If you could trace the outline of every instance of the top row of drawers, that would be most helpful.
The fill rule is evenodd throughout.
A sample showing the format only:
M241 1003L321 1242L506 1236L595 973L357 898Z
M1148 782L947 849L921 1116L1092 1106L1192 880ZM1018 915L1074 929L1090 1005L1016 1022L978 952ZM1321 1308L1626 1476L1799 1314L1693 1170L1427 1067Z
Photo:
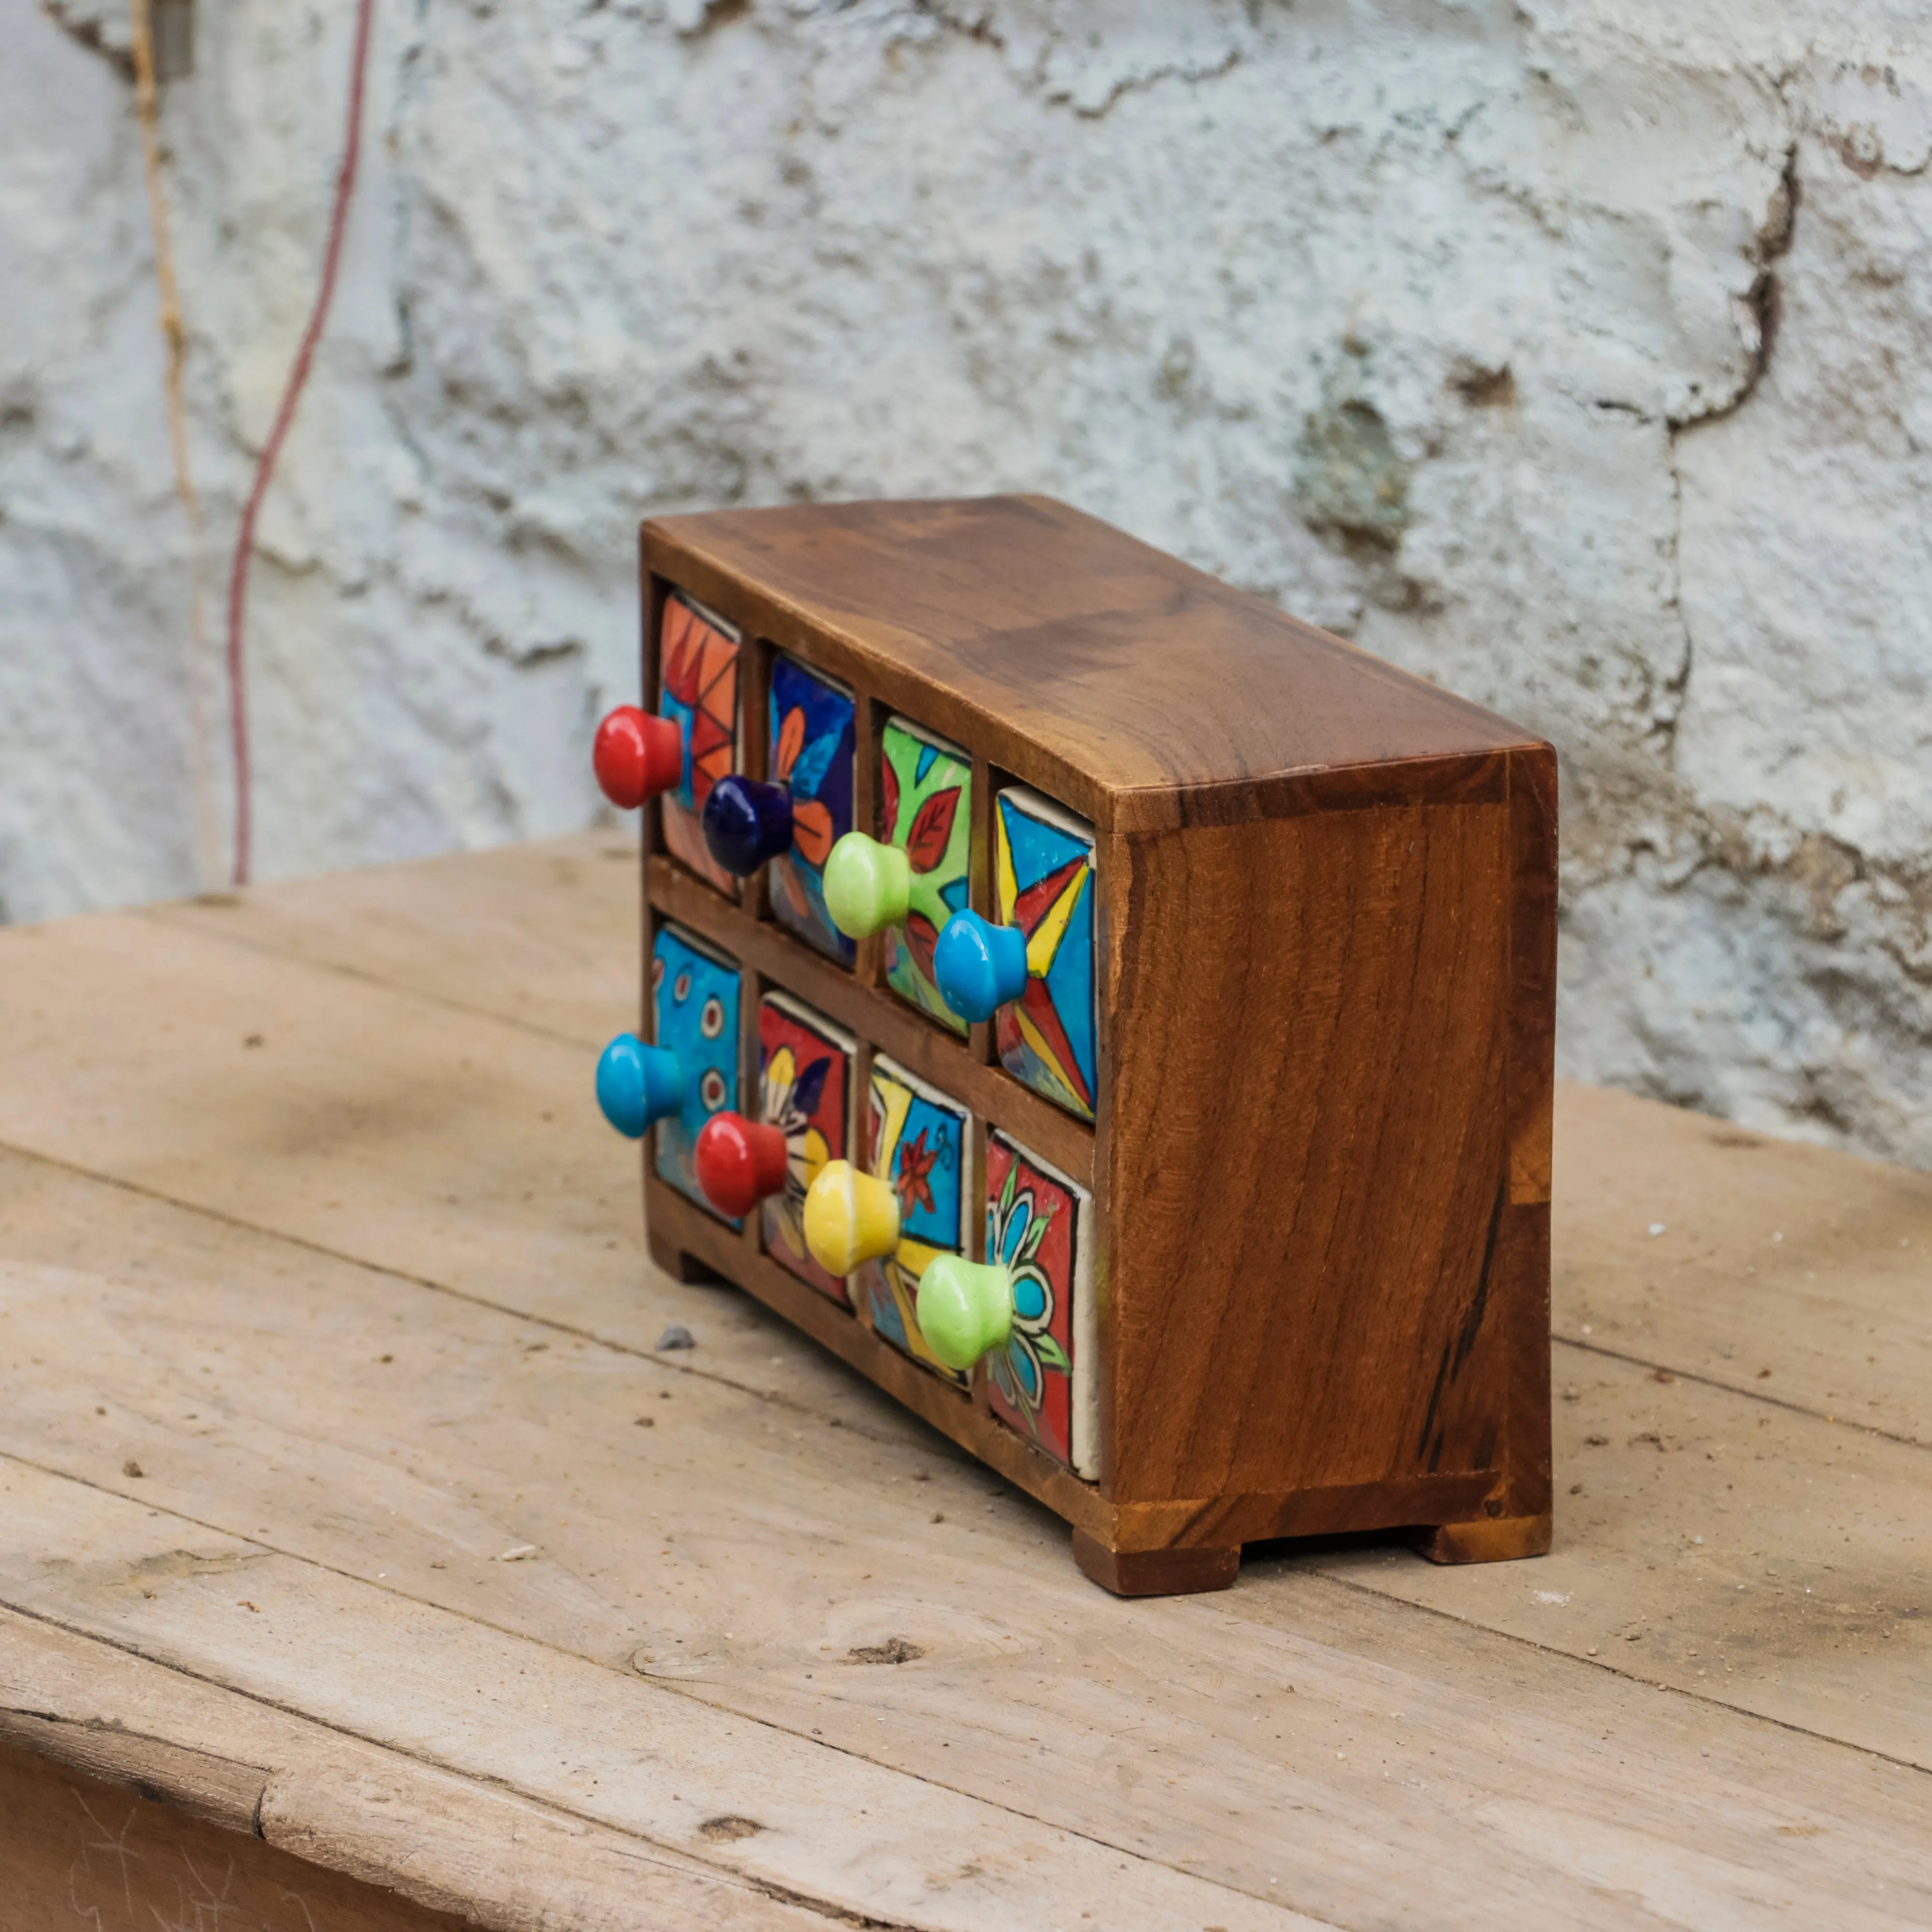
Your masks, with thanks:
M976 827L974 760L968 752L904 715L886 717L878 732L873 831L856 828L858 708L850 689L780 651L770 661L761 772L746 770L744 640L735 626L676 591L663 599L655 716L621 706L600 728L596 762L605 793L626 807L660 800L663 846L674 859L720 892L734 898L762 867L772 918L821 953L850 970L858 938L880 933L885 983L935 1023L964 1035L968 1020L992 1019L999 1060L1013 1076L1081 1120L1094 1118L1097 1078L1093 828L1041 794L1016 783L997 785L992 800L990 920L968 904Z

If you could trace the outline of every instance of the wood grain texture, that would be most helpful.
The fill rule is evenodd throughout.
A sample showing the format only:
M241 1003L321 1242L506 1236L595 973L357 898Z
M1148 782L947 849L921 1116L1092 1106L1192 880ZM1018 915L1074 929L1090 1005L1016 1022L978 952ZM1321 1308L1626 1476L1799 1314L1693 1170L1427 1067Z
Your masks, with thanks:
M1163 1546L1144 1551L1123 1550L1076 1528L1072 1540L1073 1555L1082 1572L1114 1594L1128 1598L1187 1594L1230 1588L1237 1580L1241 1558L1238 1541L1216 1546Z
M399 988L256 942L310 884L252 893L198 933L145 916L0 934L0 1136L48 1157L1 1156L0 1454L66 1481L49 1508L0 1507L0 1598L79 1626L72 1694L37 1654L0 1703L140 1730L197 1756L271 1768L268 1798L310 1819L319 1857L470 1888L479 1924L634 1924L638 1856L711 1859L706 1882L742 1884L694 1835L664 1844L581 1816L587 1724L548 1673L564 1658L800 1739L1019 1818L992 1846L1040 1845L1068 1923L1142 1926L1142 1875L1191 1874L1210 1894L1166 1894L1181 1924L1282 1923L1280 1906L1332 1925L1922 1924L1932 1917L1924 1793L1932 1788L1932 1538L1922 1340L1932 1182L1624 1097L1566 1086L1556 1100L1556 1546L1537 1565L1435 1568L1400 1546L1252 1550L1232 1592L1168 1602L1112 1600L1072 1572L1060 1524L746 1297L665 1282L641 1261L634 1150L572 1129L595 1053L532 1031L518 973L549 971L541 919L507 929L486 978L455 935L500 899L490 868L463 860L368 875ZM635 902L635 876L614 863L555 875L554 920L592 923ZM326 1774L268 1746L249 1724L296 1712L377 1763ZM533 1667L489 1666L410 1606L530 1640ZM272 1606L219 1564L265 1548L290 1569ZM316 1118L391 1118L376 1161ZM890 1886L862 1856L844 1894L890 1921ZM604 963L612 1001L634 1000L635 955ZM1114 1855L1057 1871L1057 1833ZM897 1666L842 1662L898 1641L924 1653ZM707 1762L734 1777L742 1745L715 1731ZM695 1351L652 1352L670 1320L698 1334ZM230 1700L190 1721L153 1694ZM350 1738L372 1709L408 1737ZM958 1891L922 1922L966 1923ZM354 920L332 943L359 967ZM412 1085L434 1102L391 1113Z
M1544 746L1511 752L1509 764L1512 901L1509 948L1510 1001L1506 1086L1509 1124L1509 1199L1513 1206L1547 1203L1552 1188L1558 925L1558 771L1553 749Z
M1928 1261L1932 1261L1932 1175L1881 1166L1618 1094L1574 1088L1557 1115L1557 1168L1579 1183L1559 1192L1555 1207L1554 1331L1568 1342L1593 1352L1666 1366L1712 1384L1932 1448L1932 1324L1925 1316Z
M1250 819L1275 816L1312 775L1502 752L1534 742L1526 733L1066 506L1034 496L956 501L823 505L654 519L643 530L647 565L786 650L796 650L1063 801L1106 830L1150 830L1225 814ZM1427 784L1412 778L1402 795L1417 796Z
M1105 1321L1114 1415L1111 1490L1121 1501L1361 1484L1496 1468L1509 1311L1494 1270L1503 1165L1502 1036L1508 908L1508 812L1499 804L1308 816L1261 826L1111 841L1106 854L1119 905L1106 971L1114 1085L1108 1183L1114 1208Z

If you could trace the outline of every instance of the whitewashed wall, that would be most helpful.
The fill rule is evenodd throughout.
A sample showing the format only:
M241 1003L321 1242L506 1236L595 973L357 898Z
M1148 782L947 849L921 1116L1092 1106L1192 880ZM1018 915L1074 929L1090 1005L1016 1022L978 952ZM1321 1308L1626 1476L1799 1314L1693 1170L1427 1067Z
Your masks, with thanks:
M1565 757L1564 1068L1764 1125L1932 1164L1932 545L1925 504L1932 430L1932 63L1927 6L1682 0L382 0L370 134L342 301L263 528L252 637L262 874L272 877L566 830L595 813L583 748L596 716L634 688L634 524L650 510L866 495L1039 489L1060 494L1550 735ZM0 2L0 899L14 920L193 890L198 884L183 522L169 482L148 239L118 0ZM218 589L238 500L313 288L339 132L350 0L200 0L196 70L164 102L193 352L190 379Z

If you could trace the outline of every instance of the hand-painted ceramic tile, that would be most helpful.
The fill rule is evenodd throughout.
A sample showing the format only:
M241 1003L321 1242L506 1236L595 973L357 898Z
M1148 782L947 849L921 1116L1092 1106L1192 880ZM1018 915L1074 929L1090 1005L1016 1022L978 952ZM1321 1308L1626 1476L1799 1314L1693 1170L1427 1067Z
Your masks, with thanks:
M778 922L832 957L850 966L855 957L854 944L834 926L826 906L823 884L824 865L834 842L852 829L854 753L854 700L850 692L780 654L773 661L770 688L769 778L788 786L792 801L793 840L790 851L770 862L768 871L772 914Z
M933 1358L915 1321L917 1281L929 1262L940 1252L963 1253L970 1119L968 1112L883 1055L874 1060L867 1122L866 1168L895 1187L900 1204L902 1240L896 1256L885 1261L865 1262L854 1278L864 1295L874 1330L924 1366L963 1387L969 1378L944 1367Z
M887 982L904 998L964 1035L968 1025L946 1005L933 980L933 951L939 932L952 914L967 906L970 845L972 775L970 756L901 717L890 718L881 734L880 814L883 839L907 850L911 872L910 912L904 926L887 928L884 959Z
M803 1240L802 1212L806 1190L826 1161L848 1158L852 1076L856 1044L851 1036L802 1003L777 992L766 995L760 1006L761 1118L785 1133L788 1157L785 1188L760 1204L765 1250L788 1270L842 1305L849 1305L846 1283L812 1260Z
M685 1090L680 1114L658 1123L656 1161L658 1175L711 1213L694 1168L694 1148L697 1136L712 1114L737 1107L740 976L736 965L680 928L665 926L656 934L652 968L655 1042L676 1054Z
M1005 1266L1014 1279L1014 1320L1007 1346L986 1358L988 1402L995 1413L1047 1452L1090 1478L1098 1472L1093 1428L1095 1346L1091 1288L1091 1202L1086 1190L997 1130L988 1137L986 1172L986 1260Z
M736 631L679 596L672 596L664 604L661 642L659 712L680 724L686 748L682 782L661 801L664 845L674 857L735 898L739 882L711 856L702 835L701 814L714 783L733 770L736 757L740 640Z
M998 920L1026 934L1028 980L1022 996L998 1010L995 1037L1002 1064L1023 1082L1084 1120L1094 1117L1097 1055L1094 993L1094 838L1090 826L1026 788L1010 787L998 794L996 814L995 889Z

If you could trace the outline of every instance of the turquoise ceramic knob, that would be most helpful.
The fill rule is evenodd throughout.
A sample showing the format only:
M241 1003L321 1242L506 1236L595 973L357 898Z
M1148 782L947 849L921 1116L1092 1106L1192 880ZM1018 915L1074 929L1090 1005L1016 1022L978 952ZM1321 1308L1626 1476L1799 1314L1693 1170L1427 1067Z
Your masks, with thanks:
M1008 1340L1012 1320L1012 1278L1006 1268L994 1264L974 1264L956 1256L941 1255L929 1263L919 1280L916 1308L917 1325L937 1360L961 1373L970 1370L982 1355Z
M644 1045L632 1034L622 1034L611 1040L600 1058L596 1072L596 1091L599 1107L612 1126L628 1138L639 1138L653 1122L678 1113L684 1095L676 1056L668 1049Z
M832 922L850 939L862 939L905 922L909 910L911 874L909 860L904 849L884 844L860 832L844 834L832 847L824 872L824 890Z
M1024 990L1028 976L1027 940L1018 928L994 925L975 912L962 910L950 920L938 938L934 952L934 979L941 997L953 1011L970 1022L988 1020L999 1006L1019 998Z

